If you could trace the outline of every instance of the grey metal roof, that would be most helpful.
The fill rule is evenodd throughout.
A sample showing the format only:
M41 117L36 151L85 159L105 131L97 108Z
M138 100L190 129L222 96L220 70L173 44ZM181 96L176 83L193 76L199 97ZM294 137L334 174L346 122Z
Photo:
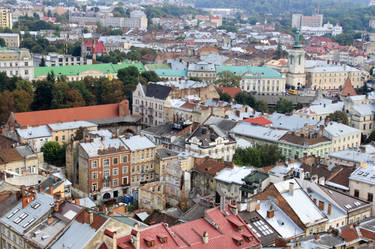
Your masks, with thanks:
M53 197L49 195L42 193L36 193L36 198L24 208L22 208L22 200L13 208L4 215L0 220L1 223L8 227L10 227L19 234L23 235L25 231L36 223L45 215L50 211L53 205L54 201ZM39 203L39 205L36 204Z

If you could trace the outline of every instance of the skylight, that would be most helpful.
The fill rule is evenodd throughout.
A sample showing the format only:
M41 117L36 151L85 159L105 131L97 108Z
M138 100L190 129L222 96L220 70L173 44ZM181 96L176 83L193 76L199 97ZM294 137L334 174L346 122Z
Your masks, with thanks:
M34 218L32 218L23 225L23 228L25 228L30 225L30 224L36 220L36 218L32 217Z
M16 209L9 215L6 217L9 219L15 215L20 209L18 208Z

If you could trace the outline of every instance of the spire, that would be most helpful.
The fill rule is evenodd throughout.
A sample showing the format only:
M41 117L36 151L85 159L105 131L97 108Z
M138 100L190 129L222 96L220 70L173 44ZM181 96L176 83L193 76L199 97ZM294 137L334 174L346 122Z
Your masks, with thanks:
M355 90L352 85L350 78L348 77L346 80L342 90L340 94L343 97L352 96L356 96L357 94Z
M295 35L294 37L295 41L294 44L294 48L300 48L302 47L300 43L300 32L301 31L297 30Z

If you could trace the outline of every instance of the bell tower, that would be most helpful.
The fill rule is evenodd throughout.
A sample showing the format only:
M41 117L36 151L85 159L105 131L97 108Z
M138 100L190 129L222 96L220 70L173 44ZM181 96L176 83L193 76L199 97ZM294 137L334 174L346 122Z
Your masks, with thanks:
M298 89L305 85L306 80L305 67L305 52L301 45L299 41L299 33L297 30L297 33L295 37L295 43L293 47L293 48L288 51L288 64L287 83L288 85L293 87L296 89Z

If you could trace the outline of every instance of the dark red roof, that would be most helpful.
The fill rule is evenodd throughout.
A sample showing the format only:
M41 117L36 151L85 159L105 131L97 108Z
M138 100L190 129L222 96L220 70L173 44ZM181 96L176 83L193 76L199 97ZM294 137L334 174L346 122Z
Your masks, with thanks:
M237 94L242 92L242 89L241 88L233 87L216 87L216 89L221 91L222 93L226 93L230 95L232 97L230 98L235 98L235 97Z
M257 117L255 118L251 118L245 119L242 121L248 122L250 123L264 126L272 124L273 123L269 120L263 117Z
M340 94L344 97L349 96L356 96L357 94L355 90L352 85L350 78L348 77L346 80L342 90Z
M97 53L105 54L106 53L106 49L103 42L95 41L93 42L89 41L85 41L84 43L85 47L87 47L91 48L91 51L96 54ZM93 48L95 44L95 49L93 49Z
M346 242L350 242L359 238L359 235L355 228L350 227L344 230L342 230L340 235Z
M123 101L121 103L91 106L70 108L36 111L30 112L14 113L16 121L21 127L41 125L57 123L61 122L84 121L100 119L107 118L111 118L120 116L119 108L126 108L125 112L128 116L130 113L127 107L122 105ZM124 102L125 105L127 104Z

